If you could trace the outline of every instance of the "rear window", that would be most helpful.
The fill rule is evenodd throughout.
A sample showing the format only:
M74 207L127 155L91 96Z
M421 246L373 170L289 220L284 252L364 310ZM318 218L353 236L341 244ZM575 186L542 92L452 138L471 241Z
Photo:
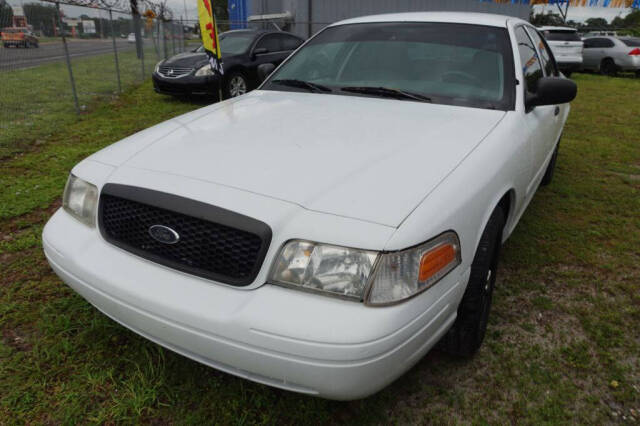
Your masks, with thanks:
M582 41L578 34L574 31L552 30L544 30L543 33L546 40L551 41Z
M630 47L640 47L640 38L628 38L624 39L620 39L624 44Z

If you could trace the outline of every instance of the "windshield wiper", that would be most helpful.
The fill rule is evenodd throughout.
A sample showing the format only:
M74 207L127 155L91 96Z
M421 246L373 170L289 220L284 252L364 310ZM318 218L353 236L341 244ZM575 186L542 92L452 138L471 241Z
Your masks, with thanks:
M384 87L355 86L354 86L349 86L341 88L342 91L385 97L401 99L410 99L422 102L432 102L432 98L417 93L396 89Z
M272 83L287 86L306 89L316 92L330 92L333 90L328 87L320 84L314 83L308 81L293 79L277 79L272 81Z

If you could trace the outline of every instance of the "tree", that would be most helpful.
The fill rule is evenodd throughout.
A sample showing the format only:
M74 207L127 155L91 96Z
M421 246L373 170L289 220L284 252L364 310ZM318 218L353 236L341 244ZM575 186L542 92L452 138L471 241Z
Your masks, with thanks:
M530 15L530 21L533 25L538 26L563 26L565 25L564 21L560 15L552 12L546 13L533 14L533 9Z
M584 27L588 27L594 29L606 29L610 26L609 25L606 19L602 18L590 18L585 21Z
M12 24L13 12L11 6L4 0L0 0L0 29L6 27L11 26Z
M23 5L23 9L28 23L33 26L34 30L41 31L44 35L48 35L50 36L54 34L53 26L55 21L57 24L58 16L55 6L51 5L45 5L37 3L28 3Z

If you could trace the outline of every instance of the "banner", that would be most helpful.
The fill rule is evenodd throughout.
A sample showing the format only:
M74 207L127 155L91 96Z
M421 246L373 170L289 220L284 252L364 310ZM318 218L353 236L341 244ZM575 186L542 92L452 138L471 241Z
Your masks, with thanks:
M223 74L223 70L222 66L217 27L210 0L198 0L198 12L201 36L203 44L203 46L209 57L209 61L213 70Z

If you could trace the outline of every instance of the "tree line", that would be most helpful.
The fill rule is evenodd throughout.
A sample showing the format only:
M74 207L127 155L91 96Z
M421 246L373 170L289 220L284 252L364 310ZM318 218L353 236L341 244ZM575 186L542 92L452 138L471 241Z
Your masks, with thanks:
M530 17L530 22L537 26L569 26L577 29L583 32L601 30L613 30L638 36L640 36L640 10L634 10L624 17L617 16L610 22L603 18L596 17L587 19L583 22L578 22L571 20L565 22L559 14L555 13L544 13L534 14L532 10Z

